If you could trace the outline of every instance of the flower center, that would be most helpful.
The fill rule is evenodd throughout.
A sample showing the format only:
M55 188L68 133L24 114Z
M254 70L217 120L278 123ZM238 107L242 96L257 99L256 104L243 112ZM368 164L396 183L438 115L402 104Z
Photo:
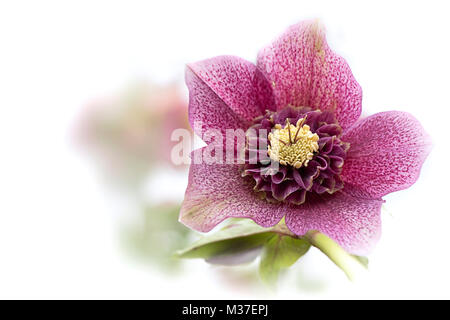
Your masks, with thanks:
M306 124L304 124L306 117L305 117L298 120L295 126L290 123L288 118L284 127L284 128L279 124L275 124L273 132L269 133L268 137L270 144L268 147L268 153L269 157L283 165L290 165L298 169L303 166L307 166L309 161L313 158L314 152L318 151L319 147L318 143L319 137L317 134L311 132L310 127Z

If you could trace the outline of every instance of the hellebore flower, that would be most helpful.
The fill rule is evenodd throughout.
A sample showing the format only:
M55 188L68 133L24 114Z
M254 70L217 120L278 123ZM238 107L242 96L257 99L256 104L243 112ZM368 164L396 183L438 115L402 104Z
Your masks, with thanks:
M284 217L287 228L300 237L312 229L329 236L351 254L363 255L370 251L379 238L381 225L380 214L383 195L410 187L418 178L421 167L429 151L429 138L418 121L409 113L393 111L378 113L360 120L362 91L345 60L333 52L327 44L324 31L316 21L306 21L291 27L270 45L259 52L256 65L234 56L222 56L187 65L186 82L189 89L189 121L198 135L207 130L217 130L225 137L227 129L257 130L266 129L270 132L267 137L256 136L256 140L267 146L254 162L249 161L249 155L253 150L246 144L246 163L191 163L189 181L180 215L180 221L198 231L207 232L228 217L249 218L264 227L273 227ZM280 169L274 174L268 174L269 165L267 160L278 163ZM200 149L193 152L193 157L204 151ZM195 128L195 122L203 124L200 128Z

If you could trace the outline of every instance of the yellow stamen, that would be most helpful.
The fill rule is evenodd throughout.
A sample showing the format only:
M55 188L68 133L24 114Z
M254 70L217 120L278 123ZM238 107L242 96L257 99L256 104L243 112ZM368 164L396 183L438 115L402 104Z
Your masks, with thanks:
M268 135L270 143L268 147L268 153L271 158L283 165L290 165L298 169L302 166L307 166L309 161L313 158L314 152L318 151L319 147L318 143L319 137L317 134L311 132L309 126L304 123L306 119L302 118L297 121L295 126L286 121L284 128L279 124L274 125L275 130Z

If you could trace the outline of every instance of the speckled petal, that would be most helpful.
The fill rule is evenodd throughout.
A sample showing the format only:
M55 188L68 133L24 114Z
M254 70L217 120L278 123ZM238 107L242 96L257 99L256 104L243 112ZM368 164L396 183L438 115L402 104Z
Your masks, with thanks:
M201 121L204 129L218 129L222 130L239 128L246 129L250 121L259 116L267 109L271 110L275 108L272 89L267 81L255 65L243 59L232 56L221 56L190 64L186 67L186 82L190 92L189 105L189 119L192 127L195 121Z
M273 86L277 108L282 108L288 105L297 106L307 106L324 110L333 110L341 127L345 129L355 122L361 114L362 89L356 81L346 61L331 50L327 44L324 30L317 21L306 21L292 26L269 46L260 51L257 61L257 65L262 71Z
M418 120L408 113L395 111L389 111L375 114L360 121L342 135L342 140L350 143L350 149L347 154L341 176L345 183L349 183L362 189L375 198L383 196L389 193L407 188L413 184L418 179L421 167L430 150L431 143L429 137L425 132Z
M381 226L380 211L383 201L380 199L368 199L364 193L350 186L345 186L343 190L331 195L318 196L311 201L306 202L300 206L289 206L286 216L286 224L289 229L296 234L301 235L305 234L308 230L317 230L327 235L341 245L344 249L353 254L364 255L370 252L380 237L381 233Z
M278 223L285 213L284 205L269 203L257 193L253 190L254 184L251 177L242 177L238 165L221 164L191 164L190 169L188 186L185 195L180 214L180 221L186 225L198 231L205 232L209 231L215 226L225 219L230 217L249 218L264 227L270 227ZM204 148L194 151L192 157L199 156L194 154L204 151Z

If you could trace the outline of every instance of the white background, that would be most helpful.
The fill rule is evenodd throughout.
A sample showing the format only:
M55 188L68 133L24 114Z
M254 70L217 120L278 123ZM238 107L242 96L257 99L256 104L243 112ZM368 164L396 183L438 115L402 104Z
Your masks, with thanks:
M446 1L291 1L129 1L1 1L0 9L0 297L5 298L362 298L450 298L448 290L450 283L449 231L450 215L448 203L449 167L449 90L450 59L448 6ZM242 288L238 292L216 277L214 269L201 261L190 261L182 277L169 277L129 261L118 248L116 223L110 203L88 165L71 145L70 134L76 116L87 102L94 98L117 90L130 81L140 77L159 81L182 80L185 63L223 54L232 54L254 61L257 51L290 25L305 18L320 18L327 28L329 42L332 48L347 59L364 92L363 106L365 114L394 109L408 111L415 115L433 138L434 148L425 164L419 181L410 189L387 196L382 239L370 258L370 272L364 280L351 285L336 267L316 251L312 251L290 273L303 272L307 279L325 283L323 290L304 290L285 281L276 295Z

